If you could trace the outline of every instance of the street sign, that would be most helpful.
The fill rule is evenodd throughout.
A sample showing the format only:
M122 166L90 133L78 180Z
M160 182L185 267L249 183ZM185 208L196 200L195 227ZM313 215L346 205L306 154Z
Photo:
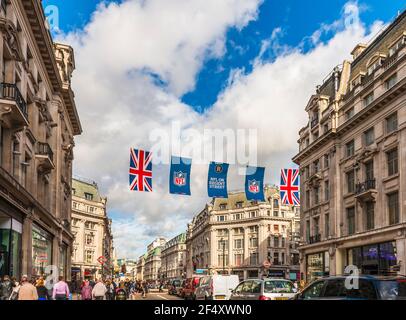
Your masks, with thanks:
M271 262L269 260L265 260L263 263L263 267L266 269L269 269L271 266Z
M101 265L104 265L107 261L107 260L104 256L100 256L97 260Z

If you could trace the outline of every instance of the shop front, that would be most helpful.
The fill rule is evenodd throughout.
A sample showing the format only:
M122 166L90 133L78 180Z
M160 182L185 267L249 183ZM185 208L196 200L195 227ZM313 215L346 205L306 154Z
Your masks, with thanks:
M285 272L285 270L277 269L269 269L267 273L267 276L270 278L284 278L286 277Z
M330 273L329 258L329 254L326 250L325 252L316 253L314 254L310 254L306 255L306 278L307 282L310 282L316 279L324 276L328 276Z
M357 266L362 274L375 275L386 275L397 274L393 271L393 267L397 265L396 241L373 244L351 248L347 250L347 265L353 265Z
M21 257L22 235L22 223L8 215L0 212L0 277L3 277L5 275L13 276L19 278L21 273Z
M42 228L35 224L33 224L32 229L32 276L41 276L45 275L45 267L52 265L53 236Z

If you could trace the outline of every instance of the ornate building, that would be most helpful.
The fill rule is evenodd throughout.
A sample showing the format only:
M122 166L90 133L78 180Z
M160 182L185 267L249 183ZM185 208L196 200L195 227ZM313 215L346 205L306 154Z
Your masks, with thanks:
M152 242L147 248L147 252L145 258L143 274L143 280L150 281L156 281L161 279L160 268L161 270L161 254L162 250L166 243L166 239L162 237L159 237Z
M197 272L235 274L239 275L240 279L255 278L264 275L294 279L298 279L299 265L299 257L297 249L297 243L299 231L299 208L281 205L279 192L276 188L265 187L266 202L255 202L247 201L244 192L230 193L228 199L215 199L196 215L188 226L187 235L187 273L188 277Z
M182 233L167 242L163 248L161 252L161 277L165 279L176 279L183 278L186 274L186 233Z
M309 118L308 124L300 130L299 152L293 159L301 167L301 193L302 197L301 218L302 244L301 249L301 270L307 281L323 275L342 275L347 265L355 265L365 274L406 274L406 94L406 12L404 12L368 45L358 44L352 52L353 59L335 68L310 99L306 107Z
M71 183L74 137L82 132L71 86L71 78L75 65L74 55L71 47L54 43L48 30L41 2L37 0L9 0L1 1L0 12L0 178L0 277L6 274L19 278L23 274L37 276L49 273L51 266L57 267L60 275L70 278L70 260L73 237L70 230L71 214Z
M113 268L113 237L111 231L111 221L108 217L106 207L107 199L101 196L96 183L82 179L73 179L72 186L72 233L74 236L74 242L72 256L72 276L77 279L90 278L97 278L103 276L112 276Z

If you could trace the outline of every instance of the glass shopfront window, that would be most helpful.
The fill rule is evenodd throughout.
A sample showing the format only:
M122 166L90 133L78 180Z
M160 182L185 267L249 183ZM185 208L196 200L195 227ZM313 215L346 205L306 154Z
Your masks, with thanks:
M397 264L396 250L396 246L395 242L385 242L387 243L374 244L360 247L352 248L347 250L347 261L348 265L353 265L357 266L360 270L362 274L379 275L383 275L391 273L391 267Z
M328 252L320 252L322 253L311 254L306 256L306 263L307 281L310 282L318 278L329 275L329 256Z
M59 269L60 275L62 275L65 279L67 275L67 273L66 275L67 265L67 246L64 244L62 244L61 248L60 246L59 264Z
M18 278L20 276L21 264L20 256L21 251L22 233L22 224L16 220L9 217L0 213L0 277L3 277L5 275L14 276Z
M48 265L52 265L52 236L47 232L41 228L33 224L32 237L32 275L37 276L41 276L45 274L45 269Z

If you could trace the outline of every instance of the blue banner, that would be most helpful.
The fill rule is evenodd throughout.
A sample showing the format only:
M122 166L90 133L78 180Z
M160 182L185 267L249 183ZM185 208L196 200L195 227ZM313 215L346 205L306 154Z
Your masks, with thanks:
M247 166L247 170L245 184L245 191L247 200L252 201L252 200L261 201L265 201L264 194L264 178L265 168L261 167L253 167Z
M211 162L209 167L208 178L208 196L218 198L228 198L227 185L227 176L228 172L229 164L223 163L219 163Z
M192 159L178 157L172 156L171 163L170 175L169 180L169 189L171 194L191 195L190 188L190 179Z

